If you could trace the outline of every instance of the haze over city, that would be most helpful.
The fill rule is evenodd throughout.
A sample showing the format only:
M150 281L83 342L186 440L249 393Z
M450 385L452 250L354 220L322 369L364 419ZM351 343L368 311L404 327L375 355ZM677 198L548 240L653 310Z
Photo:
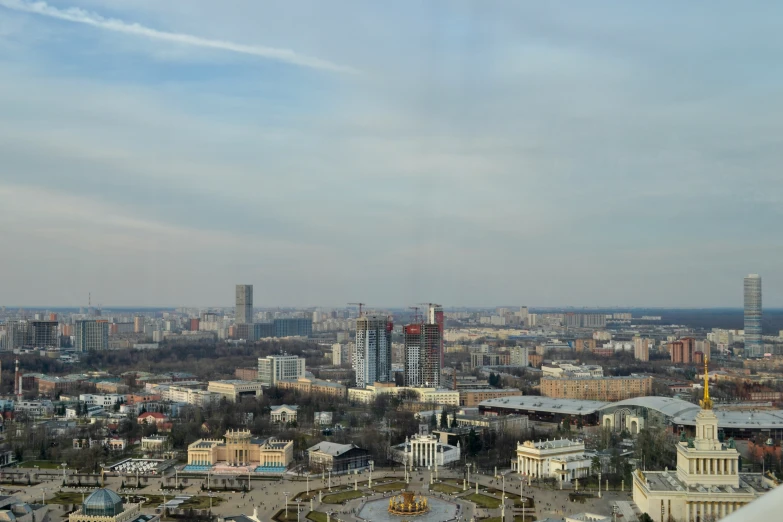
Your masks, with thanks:
M783 7L769 2L744 11L727 2L703 4L593 2L561 7L533 2L350 2L166 1L71 0L51 2L0 0L0 195L0 234L5 242L3 302L10 305L85 306L87 293L104 305L231 305L231 286L240 280L256 284L256 306L334 306L357 300L395 307L432 299L444 304L485 306L522 302L539 306L742 306L741 278L750 272L764 275L765 307L783 306L780 158L780 55L783 45L777 30Z

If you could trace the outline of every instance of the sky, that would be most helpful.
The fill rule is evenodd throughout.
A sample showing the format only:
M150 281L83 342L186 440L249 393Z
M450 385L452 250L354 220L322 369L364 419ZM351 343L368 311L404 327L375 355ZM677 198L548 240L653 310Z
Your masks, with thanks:
M742 278L750 272L763 275L764 306L783 306L783 118L783 34L778 30L783 8L780 2L569 2L449 0L377 2L338 0L74 0L54 1L0 0L0 235L2 239L0 305L79 306L88 302L119 306L230 306L236 283L254 284L256 306L341 306L359 300L374 306L404 306L433 301L448 306L742 306Z

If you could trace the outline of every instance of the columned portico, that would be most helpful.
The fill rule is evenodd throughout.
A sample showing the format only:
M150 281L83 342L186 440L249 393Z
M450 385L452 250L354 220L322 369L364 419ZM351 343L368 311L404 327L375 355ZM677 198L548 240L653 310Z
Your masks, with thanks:
M740 474L738 463L739 455L732 439L725 443L718 440L718 419L712 408L705 362L705 375L704 398L701 402L701 410L696 417L696 438L688 440L683 434L677 446L677 471L657 471L643 472L637 469L633 476L633 498L639 509L658 521L661 516L661 507L666 505L666 516L689 522L705 522L709 520L720 520L761 495L767 490L760 474Z

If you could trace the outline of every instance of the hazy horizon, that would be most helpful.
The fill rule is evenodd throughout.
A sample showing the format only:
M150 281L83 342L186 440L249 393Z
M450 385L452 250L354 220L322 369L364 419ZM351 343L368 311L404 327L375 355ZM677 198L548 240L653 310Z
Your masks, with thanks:
M783 100L781 4L689 3L666 1L649 4L600 1L568 5L512 0L370 3L353 0L283 2L180 0L0 0L0 196L0 235L4 240L2 300L26 307L38 301L83 307L91 291L93 303L232 303L235 283L254 284L257 307L331 302L472 303L480 307L502 302L624 307L705 308L742 307L744 275L762 275L764 309L783 306L782 242L779 223L783 222L783 123L775 109Z

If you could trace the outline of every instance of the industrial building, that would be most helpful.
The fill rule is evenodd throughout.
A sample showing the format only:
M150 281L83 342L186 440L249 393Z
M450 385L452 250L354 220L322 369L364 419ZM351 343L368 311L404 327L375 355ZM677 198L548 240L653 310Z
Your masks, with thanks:
M579 420L586 426L600 425L618 432L625 430L633 434L644 428L657 427L668 429L675 433L694 434L699 407L695 404L674 398L653 396L639 397L616 402L552 398L536 396L512 396L484 401L479 404L479 412L483 415L500 415L517 414L528 415L532 421L547 422L560 422L568 415L574 424ZM714 409L717 419L722 438L751 439L758 435L778 440L783 439L783 410L742 411Z

